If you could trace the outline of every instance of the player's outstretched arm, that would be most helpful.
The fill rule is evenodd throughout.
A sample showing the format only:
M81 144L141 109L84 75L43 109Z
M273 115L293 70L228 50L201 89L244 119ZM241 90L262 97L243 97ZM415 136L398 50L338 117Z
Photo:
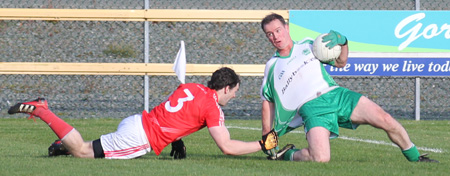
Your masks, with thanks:
M262 103L262 134L264 135L270 132L271 131L274 117L274 105L273 103L266 100L265 99Z
M256 152L261 150L261 147L258 141L248 142L241 141L237 140L232 140L229 133L228 129L224 126L215 126L217 127L212 127L208 128L210 134L222 152L226 155L242 155Z

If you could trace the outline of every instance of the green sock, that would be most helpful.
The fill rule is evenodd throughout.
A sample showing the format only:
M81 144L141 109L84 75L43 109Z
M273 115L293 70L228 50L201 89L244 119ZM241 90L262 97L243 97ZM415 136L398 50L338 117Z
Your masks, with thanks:
M284 155L283 159L287 161L293 161L293 156L296 151L299 151L299 149L291 149L287 151Z
M404 150L402 151L403 155L407 158L408 161L415 162L419 160L420 153L419 152L415 145L413 145L410 149Z

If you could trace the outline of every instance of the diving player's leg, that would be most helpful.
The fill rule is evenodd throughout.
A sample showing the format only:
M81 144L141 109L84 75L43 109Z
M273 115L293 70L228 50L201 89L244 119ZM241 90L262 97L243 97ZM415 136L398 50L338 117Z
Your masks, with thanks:
M58 117L48 108L48 103L46 102L48 101L43 98L38 98L38 99L28 102L17 103L17 104L11 107L8 111L9 114L23 113L30 114L30 118L34 118L34 116L40 117L40 119L47 123L52 130L54 131L57 136L61 139L71 131L72 131L73 127L68 124L64 121Z
M30 118L37 116L47 124L64 144L64 146L70 153L76 157L89 158L93 158L92 143L90 142L85 142L78 131L57 116L49 109L47 101L43 98L38 98L38 99L28 102L17 103L17 104L11 107L8 111L9 114L22 113L30 114Z
M72 155L75 157L82 158L94 158L94 152L93 148L92 141L84 141L84 140L79 132L75 129L74 129L66 135L62 140L62 142L64 146L70 153Z

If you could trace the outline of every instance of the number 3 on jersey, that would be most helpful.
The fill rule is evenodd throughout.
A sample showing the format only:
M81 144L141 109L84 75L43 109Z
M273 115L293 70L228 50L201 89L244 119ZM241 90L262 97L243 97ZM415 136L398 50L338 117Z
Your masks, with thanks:
M191 92L187 89L182 90L186 93L187 97L181 98L178 99L177 104L177 105L173 107L171 106L170 105L170 101L167 101L165 104L165 109L170 112L176 112L180 110L183 106L183 103L187 101L191 101L195 98L194 97Z

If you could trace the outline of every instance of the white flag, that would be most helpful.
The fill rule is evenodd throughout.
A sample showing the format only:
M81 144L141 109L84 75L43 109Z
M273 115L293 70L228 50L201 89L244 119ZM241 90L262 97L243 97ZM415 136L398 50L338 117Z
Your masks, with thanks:
M175 72L178 78L183 85L185 83L186 65L186 61L185 48L184 41L181 41L181 45L176 57L173 68L172 68Z

